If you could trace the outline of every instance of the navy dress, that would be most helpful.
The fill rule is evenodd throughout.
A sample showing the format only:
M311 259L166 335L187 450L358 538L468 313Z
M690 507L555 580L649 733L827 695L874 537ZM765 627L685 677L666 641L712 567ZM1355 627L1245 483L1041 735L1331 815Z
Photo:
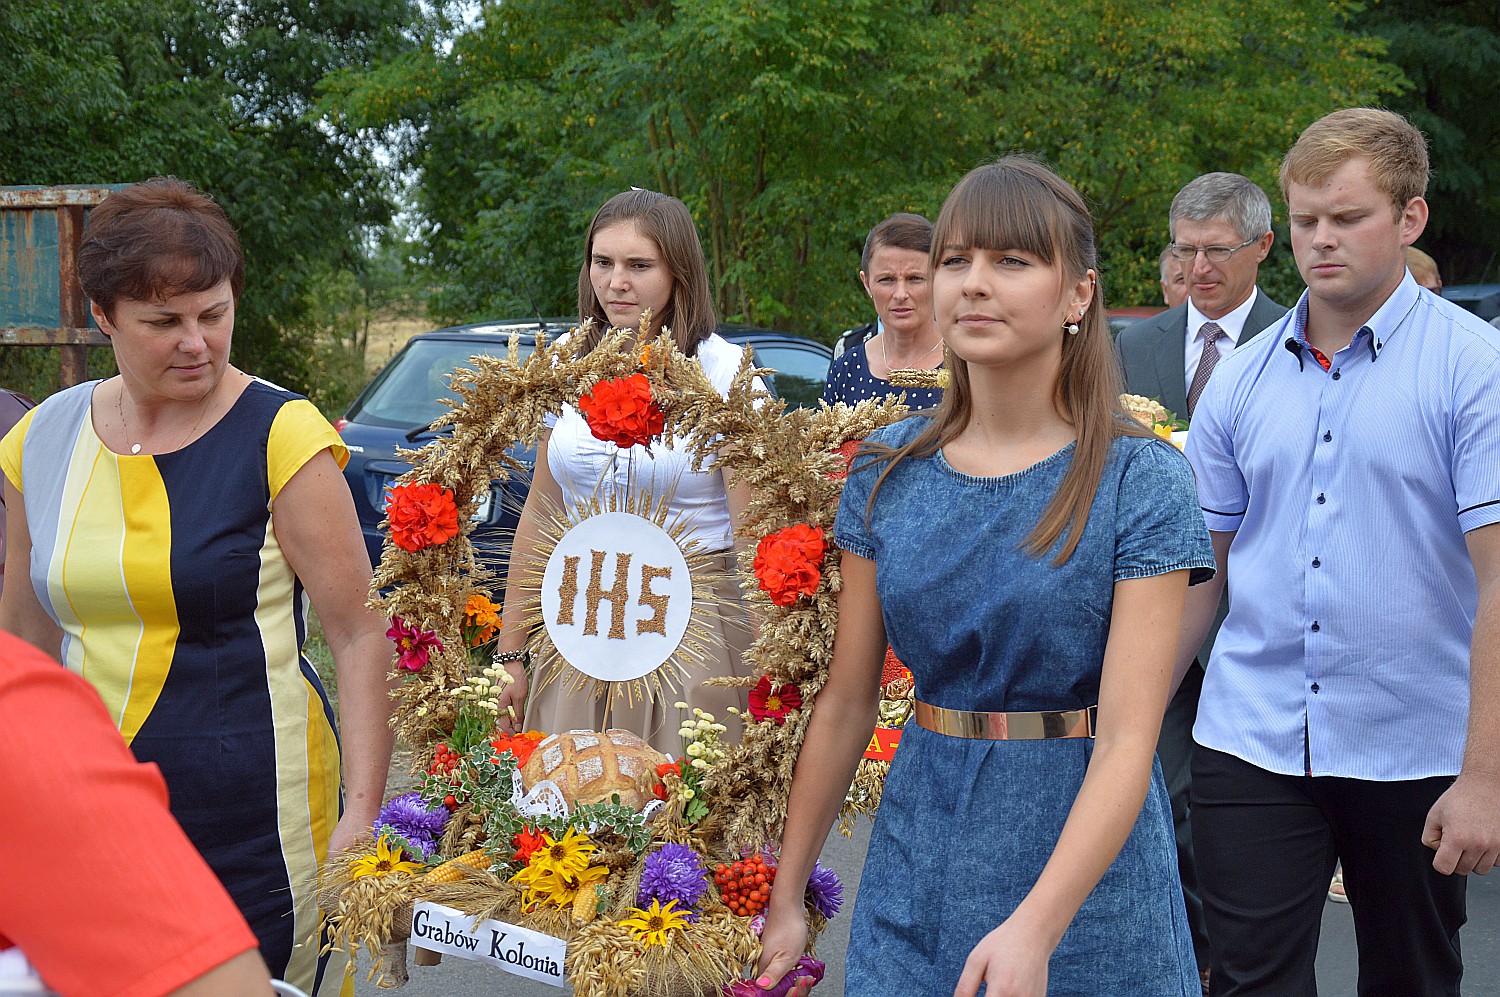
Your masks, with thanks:
M888 381L876 377L870 372L865 342L851 348L832 363L821 399L830 405L840 402L851 405L863 400L905 394L906 405L914 411L935 408L942 401L942 389L901 387L893 385Z
M882 466L855 459L834 527L840 548L872 560L887 633L896 654L914 673L917 698L938 707L980 711L1073 710L1097 704L1115 582L1189 568L1198 581L1210 576L1214 558L1187 463L1175 449L1159 439L1119 438L1114 444L1079 546L1061 568L1020 548L1068 470L1073 445L1016 474L983 479L958 472L939 454L904 461L885 479L866 522L866 502ZM972 947L1012 913L1031 889L1053 851L1083 779L1094 746L1091 739L986 741L937 734L909 723L886 782L853 915L845 992L852 997L951 995ZM1049 962L1049 994L1107 997L1197 997L1200 987L1178 879L1172 818L1159 766L1154 764L1148 797L1122 851L1077 914ZM878 431L870 439L901 447L929 421L918 415Z

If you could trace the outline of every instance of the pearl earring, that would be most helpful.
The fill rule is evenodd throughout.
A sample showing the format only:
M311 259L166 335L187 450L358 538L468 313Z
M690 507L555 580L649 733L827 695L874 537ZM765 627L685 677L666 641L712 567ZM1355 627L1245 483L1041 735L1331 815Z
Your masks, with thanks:
M1079 326L1076 321L1072 321L1064 326L1065 331L1070 335L1077 335L1079 331Z

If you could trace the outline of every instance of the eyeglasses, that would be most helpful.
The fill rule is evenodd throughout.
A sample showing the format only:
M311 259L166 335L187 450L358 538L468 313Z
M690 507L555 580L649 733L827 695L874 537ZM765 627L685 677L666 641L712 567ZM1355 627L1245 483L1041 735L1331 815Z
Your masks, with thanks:
M1218 246L1199 247L1174 243L1167 247L1172 258L1181 262L1189 262L1194 261L1200 252L1211 262L1219 263L1226 262L1237 251L1258 241L1262 237L1255 237L1232 247Z

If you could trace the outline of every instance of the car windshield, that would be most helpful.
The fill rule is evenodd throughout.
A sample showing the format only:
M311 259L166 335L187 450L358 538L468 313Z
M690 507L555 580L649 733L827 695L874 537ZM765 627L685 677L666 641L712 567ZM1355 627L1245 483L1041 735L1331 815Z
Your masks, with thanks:
M458 367L471 367L470 358L475 355L507 356L508 343L495 341L466 341L450 339L418 339L411 342L379 376L348 416L350 422L408 430L428 425L446 410L445 400L456 399L447 377ZM522 340L519 349L522 360L531 354L533 348L531 343Z
M771 379L773 389L778 396L786 401L788 407L816 407L823 390L829 369L828 355L797 347L774 344L754 344L753 348L757 366L773 368L775 372Z

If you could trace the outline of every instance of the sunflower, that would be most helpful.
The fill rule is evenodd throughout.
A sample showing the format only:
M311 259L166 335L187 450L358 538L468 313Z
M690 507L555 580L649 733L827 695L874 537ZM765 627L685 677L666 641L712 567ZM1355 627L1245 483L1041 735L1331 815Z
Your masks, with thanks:
M663 908L659 900L653 898L650 908L631 908L628 917L622 918L619 923L631 930L636 940L648 947L655 945L667 946L672 932L686 929L689 923L685 913L675 910L676 901L672 900Z
M376 844L375 853L357 858L348 866L352 879L370 875L383 876L392 873L413 873L421 870L421 864L405 860L403 851L398 847L393 847L385 835L381 835Z
M569 828L563 838L555 839L550 833L545 835L542 846L532 854L528 867L539 867L542 873L552 872L561 875L577 875L587 868L596 847L587 835L575 828Z
M567 907L573 904L579 891L585 886L599 883L607 878L609 871L606 866L588 866L576 873L559 872L533 864L513 876L510 881L525 888L522 899L523 905L528 906L545 901L560 907Z

